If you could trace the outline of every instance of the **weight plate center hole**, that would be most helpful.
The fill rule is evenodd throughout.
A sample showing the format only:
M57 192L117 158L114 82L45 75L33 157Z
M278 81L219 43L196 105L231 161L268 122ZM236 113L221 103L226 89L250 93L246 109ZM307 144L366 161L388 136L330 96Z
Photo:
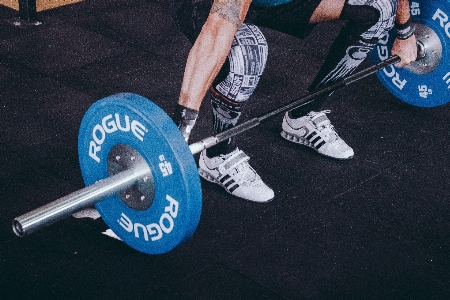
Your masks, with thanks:
M133 209L140 211L147 210L153 203L155 190L153 177L150 172L129 188L118 193L118 197L128 206ZM148 166L144 158L135 149L128 145L124 144L118 144L112 147L108 155L108 175L111 176L128 169L146 165Z
M415 34L417 42L418 55L417 60L413 62L405 68L412 72L416 74L422 75L430 73L436 69L439 65L441 61L442 55L442 44L440 39L434 30L427 26L419 23L415 23L416 27Z

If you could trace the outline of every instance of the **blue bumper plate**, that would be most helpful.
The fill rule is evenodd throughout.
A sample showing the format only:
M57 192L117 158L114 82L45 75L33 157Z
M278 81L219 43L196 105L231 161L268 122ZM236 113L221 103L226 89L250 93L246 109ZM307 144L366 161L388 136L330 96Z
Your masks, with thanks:
M86 186L108 177L107 157L111 148L118 144L124 144L130 146L142 156L150 168L154 184L154 198L150 207L144 210L137 210L130 207L116 194L97 203L96 207L105 222L124 242L135 249L148 254L160 254L168 252L192 236L199 222L202 204L201 187L196 164L187 144L171 119L164 111L151 101L139 95L128 93L122 93L101 99L90 107L82 121L78 138L80 167Z
M450 55L448 46L450 42L450 1L446 0L435 1L415 0L410 2L410 8L413 21L416 25L416 37L419 43L420 52L425 56L405 68L397 68L392 65L378 72L377 75L382 84L394 95L401 100L412 105L422 107L433 107L445 104L450 101L450 67L449 63ZM385 59L391 55L391 48L395 39L395 29L389 32L377 45L371 53L371 60L375 63Z

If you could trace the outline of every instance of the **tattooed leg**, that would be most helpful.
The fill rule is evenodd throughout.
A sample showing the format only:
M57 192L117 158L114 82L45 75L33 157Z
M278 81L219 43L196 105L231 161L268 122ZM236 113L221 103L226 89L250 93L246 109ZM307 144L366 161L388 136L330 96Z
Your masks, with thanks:
M308 90L311 91L336 81L352 73L364 60L376 44L381 36L394 25L397 1L393 0L347 0L341 14L340 19L348 21L347 22L332 45L328 56L315 79ZM319 110L328 96L323 96L310 104L291 111L289 115L293 118L297 118L307 114L308 112Z

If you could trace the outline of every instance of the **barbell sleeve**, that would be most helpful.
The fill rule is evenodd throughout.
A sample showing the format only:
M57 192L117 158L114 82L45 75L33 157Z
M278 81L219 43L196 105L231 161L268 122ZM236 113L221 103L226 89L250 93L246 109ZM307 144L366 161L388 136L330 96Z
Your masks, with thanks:
M67 195L47 204L29 212L14 219L12 224L14 233L19 237L27 235L40 229L56 222L74 213L114 194L132 186L140 179L150 174L150 170L147 164L143 163L134 167L120 172L112 176L99 181L91 185Z

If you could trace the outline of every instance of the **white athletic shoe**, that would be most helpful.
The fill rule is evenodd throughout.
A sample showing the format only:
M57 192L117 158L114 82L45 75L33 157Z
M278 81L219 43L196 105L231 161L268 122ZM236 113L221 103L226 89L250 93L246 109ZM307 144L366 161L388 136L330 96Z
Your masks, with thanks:
M242 151L236 148L236 150L226 155L221 155L211 158L207 157L206 150L203 150L200 156L199 163L199 174L205 179L211 182L216 183L223 187L227 192L233 195L250 201L263 203L271 201L274 197L274 192L265 184L257 173L248 163L249 157Z
M304 145L314 149L321 154L332 158L341 159L349 159L353 157L354 153L353 149L346 144L338 135L326 114L330 112L329 110L318 112L311 112L307 115L296 119L291 119L287 112L283 119L281 136L290 141Z

